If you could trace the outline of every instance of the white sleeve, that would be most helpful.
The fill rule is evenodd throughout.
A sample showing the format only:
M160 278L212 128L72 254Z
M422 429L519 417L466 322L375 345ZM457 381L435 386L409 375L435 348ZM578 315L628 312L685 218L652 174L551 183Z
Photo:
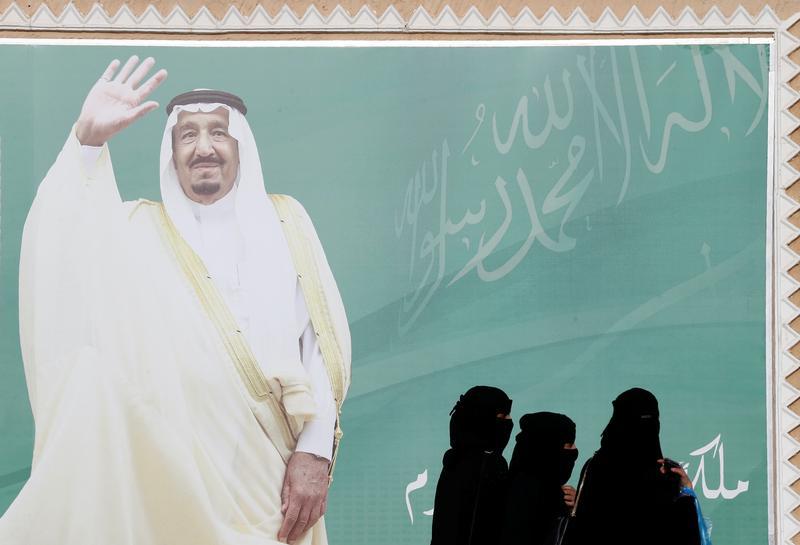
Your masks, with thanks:
M81 153L84 169L87 175L91 176L94 172L95 167L102 151L104 147L98 147L83 145L81 145Z
M125 251L118 251L127 224L127 218L117 187L107 146L97 149L91 174L85 170L81 143L77 140L73 127L63 147L38 188L26 220L20 249L19 288L19 318L20 342L32 410L37 423L54 405L54 397L62 386L59 382L63 372L81 358L87 348L96 347L107 302L96 293L121 293L117 284L123 265Z
M317 414L312 420L306 422L298 439L296 451L310 453L331 460L336 419L336 407L329 378L320 349L318 340L309 318L302 291L298 282L296 303L299 317L304 318L306 325L300 338L302 363L310 378L313 397L317 406Z

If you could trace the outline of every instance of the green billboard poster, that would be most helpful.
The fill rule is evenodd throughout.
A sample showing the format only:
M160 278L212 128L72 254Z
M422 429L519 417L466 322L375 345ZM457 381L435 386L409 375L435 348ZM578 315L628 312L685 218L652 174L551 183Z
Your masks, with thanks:
M159 161L169 100L191 89L223 89L243 99L267 192L297 198L313 221L346 310L352 344L350 386L339 418L343 432L325 516L328 542L352 545L429 544L436 484L449 443L449 413L460 394L476 384L500 387L513 399L512 419L537 410L565 413L575 421L580 455L569 483L577 485L578 469L598 447L616 395L634 386L648 389L659 398L663 454L682 463L693 483L716 545L767 544L771 479L768 469L768 330L769 45L723 44L403 43L216 43L0 42L0 71L5 74L0 113L0 320L0 512L11 513L31 482L34 439L49 422L34 422L20 343L20 287L30 280L19 272L23 230L38 188L67 141L87 94L112 60L151 56L169 75L148 98L160 104L113 137L108 144L119 195L122 201L161 201ZM110 458L130 448L129 437L115 429L101 446ZM47 290L56 308L60 294L79 307L87 298L66 284ZM116 308L124 321L127 298L94 296L98 309ZM74 501L75 495L53 482L49 502ZM120 337L128 350L137 343L138 326L131 317L130 335ZM99 279L88 290L106 285L105 265L87 268ZM203 378L209 403L217 403L214 381ZM52 266L44 257L31 269L37 278ZM100 433L91 417L82 424L88 438ZM143 274L157 284L156 268L139 265ZM171 325L156 303L152 319ZM66 385L71 370L56 367ZM156 380L142 371L134 381ZM213 485L194 483L200 493Z

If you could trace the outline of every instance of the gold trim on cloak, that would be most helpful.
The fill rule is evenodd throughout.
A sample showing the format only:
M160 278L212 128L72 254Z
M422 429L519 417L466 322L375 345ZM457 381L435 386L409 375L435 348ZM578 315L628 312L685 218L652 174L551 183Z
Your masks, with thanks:
M340 424L342 403L345 394L346 372L342 352L334 328L325 291L319 276L319 270L312 248L311 241L305 236L301 227L301 219L298 210L299 206L294 199L286 195L270 194L286 238L316 336L317 336L325 367L329 377L337 409L337 415L333 449L329 475L331 480L341 438L343 434Z
M284 461L288 463L288 457L295 448L297 437L294 433L283 405L271 388L236 321L215 285L202 260L182 237L170 219L163 204L144 200L139 203L149 205L159 232L167 246L171 249L187 280L194 290L201 305L218 332L231 361L254 402L263 403L269 408L279 432L277 437L258 419L263 430L274 444Z

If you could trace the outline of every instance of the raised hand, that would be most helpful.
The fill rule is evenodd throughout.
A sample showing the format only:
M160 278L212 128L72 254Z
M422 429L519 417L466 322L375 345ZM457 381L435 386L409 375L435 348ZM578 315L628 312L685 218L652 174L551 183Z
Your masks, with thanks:
M101 77L90 90L84 102L76 127L76 135L81 144L91 146L102 146L113 136L147 113L157 108L159 103L152 101L145 101L148 95L160 85L167 77L167 71L162 68L141 85L138 85L154 65L156 61L150 56L140 64L138 56L131 56L119 72L115 74L121 63L116 59L111 62Z

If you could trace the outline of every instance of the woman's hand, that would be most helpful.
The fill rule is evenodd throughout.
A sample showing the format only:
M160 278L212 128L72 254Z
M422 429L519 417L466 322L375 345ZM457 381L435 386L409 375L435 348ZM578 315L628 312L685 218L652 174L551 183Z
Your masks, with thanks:
M693 489L693 485L686 472L682 466L667 466L665 459L659 459L658 462L660 464L660 468L661 473L666 475L668 469L672 473L678 474L680 477L681 486L685 488Z
M576 489L569 485L562 485L562 489L564 497L564 502L567 506L571 508L575 506L576 494Z

